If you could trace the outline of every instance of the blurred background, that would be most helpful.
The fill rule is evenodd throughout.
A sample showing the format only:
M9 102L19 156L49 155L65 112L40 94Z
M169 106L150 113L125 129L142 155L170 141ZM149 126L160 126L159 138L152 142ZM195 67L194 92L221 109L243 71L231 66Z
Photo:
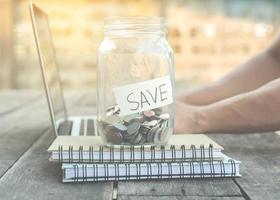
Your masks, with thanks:
M166 17L168 28L168 40L174 51L175 55L176 77L177 87L191 87L206 84L217 79L252 55L264 49L272 40L278 31L280 19L280 0L177 0L171 1L161 0L38 0L34 2L48 13L62 78L63 86L67 89L95 89L96 81L96 55L98 47L103 38L103 21L105 17L118 15L125 16L151 16L160 15ZM42 89L42 83L38 59L31 27L30 17L28 11L28 0L0 0L0 45L1 49L0 60L0 89Z

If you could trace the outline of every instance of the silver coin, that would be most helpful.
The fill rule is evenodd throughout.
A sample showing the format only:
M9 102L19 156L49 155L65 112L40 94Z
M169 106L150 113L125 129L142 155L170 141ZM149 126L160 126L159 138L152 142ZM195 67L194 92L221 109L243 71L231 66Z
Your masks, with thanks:
M125 130L123 133L124 140L125 139L128 141L133 140L133 139L138 132L137 132L133 134L128 134L127 130L126 132Z
M146 143L147 137L147 135L143 135L142 133L142 137L139 143L142 144Z
M116 123L114 123L113 126L117 129L121 131L127 131L127 127L120 122Z
M115 106L110 106L108 107L107 107L106 111L106 115L109 116L114 114Z
M156 132L155 130L154 143L159 143L160 141L160 135L162 131L162 128L161 127L157 127Z
M167 127L162 127L162 132L160 134L159 138L161 142L166 141L168 136L169 128Z
M167 120L163 122L163 126L166 127L168 127L168 122L170 121Z
M113 144L119 144L123 142L123 137L121 133L117 131L109 131L111 132L107 132L106 135L107 141Z
M139 134L140 133L144 135L145 135L149 134L147 133L152 129L146 126L141 126L139 130Z
M130 120L128 125L127 128L127 132L129 135L133 135L137 133L140 128L141 124L139 121L139 119L134 119Z
M122 119L127 126L131 120L136 118L136 119L140 118L140 115L138 114L130 114L132 115L127 115L122 118Z
M156 109L152 109L155 113L156 115L160 115L162 112L162 108L154 108Z
M158 120L154 120L150 121L145 121L142 125L144 126L153 127L157 125L158 124Z
M168 113L164 113L164 114L159 115L160 118L164 120L168 120L170 117Z
M140 123L144 123L145 121L145 117L143 116L139 116L141 117L138 117Z
M134 119L138 119L140 123L143 123L145 120L145 116L144 118L143 114L138 114L134 116Z
M119 144L125 142L131 144L157 143L165 141L168 134L169 129L168 125L170 117L168 113L163 113L163 108L158 108L138 113L121 117L119 116L120 110L118 106L111 106L106 109L106 116L103 120L103 128L106 133L106 137L108 141L114 144Z
M109 124L114 124L119 122L122 121L121 117L117 115L111 115L106 117L102 120L105 122Z
M120 110L121 109L117 106L115 106L113 110L113 114L119 114Z
M114 106L108 106L106 110L107 111L113 110L115 112L119 110L120 108L116 105L112 105Z
M110 111L115 109L115 106L111 106L107 107L106 111Z
M125 136L124 134L124 140L129 143L132 144L134 144L135 139L138 135L139 134L130 135L126 134Z
M111 111L106 111L106 116L110 116L114 115L114 114L113 110L109 110Z
M147 142L151 142L150 143L154 141L155 133L155 132L157 129L157 127L154 127L148 132L147 137Z
M132 144L139 144L142 139L142 135L141 134L137 134L133 141L132 140Z
M111 124L104 123L103 122L102 127L106 133L116 130L114 128Z
M160 127L167 127L168 123L168 120L160 120L159 124L160 122Z

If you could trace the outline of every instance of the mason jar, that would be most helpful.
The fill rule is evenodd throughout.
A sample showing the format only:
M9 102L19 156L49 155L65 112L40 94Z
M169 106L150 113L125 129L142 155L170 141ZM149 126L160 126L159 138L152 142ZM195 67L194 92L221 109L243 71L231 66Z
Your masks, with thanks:
M175 99L174 90L174 69L173 52L166 39L166 26L164 18L156 17L132 17L128 18L109 18L105 20L104 29L105 37L98 50L97 107L97 112L98 130L106 145L144 145L165 144L173 132L175 107L174 103Z

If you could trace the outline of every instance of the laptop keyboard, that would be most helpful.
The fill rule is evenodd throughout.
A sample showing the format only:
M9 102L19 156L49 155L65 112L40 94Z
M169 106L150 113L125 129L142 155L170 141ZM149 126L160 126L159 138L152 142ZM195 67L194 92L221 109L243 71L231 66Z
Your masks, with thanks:
M61 135L71 135L72 125L73 127L73 121L65 121L61 123L60 124L58 128L58 134Z
M83 136L85 134L84 131L85 124L85 120L81 120L80 128L80 132L79 130L80 134L78 135Z
M86 136L84 135L92 136L96 135L95 132L95 127L94 120L92 119L88 119L86 120L82 119L80 123L80 127L79 134L81 136ZM59 125L58 130L59 135L71 135L71 131L73 126L73 121L65 121Z
M87 121L87 135L95 135L95 129L94 120L90 119L88 120Z

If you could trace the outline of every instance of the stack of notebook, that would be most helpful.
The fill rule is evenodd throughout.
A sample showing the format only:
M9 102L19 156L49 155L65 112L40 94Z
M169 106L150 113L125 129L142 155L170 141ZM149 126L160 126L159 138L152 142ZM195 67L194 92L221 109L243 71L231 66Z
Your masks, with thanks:
M50 161L54 161L62 163L62 182L102 181L150 179L190 178L209 177L233 177L240 176L239 169L240 162L228 157L222 153L223 147L221 146L205 135L201 134L186 134L184 135L175 135L171 136L169 144L164 146L130 146L108 147L103 144L100 136L58 136L51 145L48 150L51 154Z

